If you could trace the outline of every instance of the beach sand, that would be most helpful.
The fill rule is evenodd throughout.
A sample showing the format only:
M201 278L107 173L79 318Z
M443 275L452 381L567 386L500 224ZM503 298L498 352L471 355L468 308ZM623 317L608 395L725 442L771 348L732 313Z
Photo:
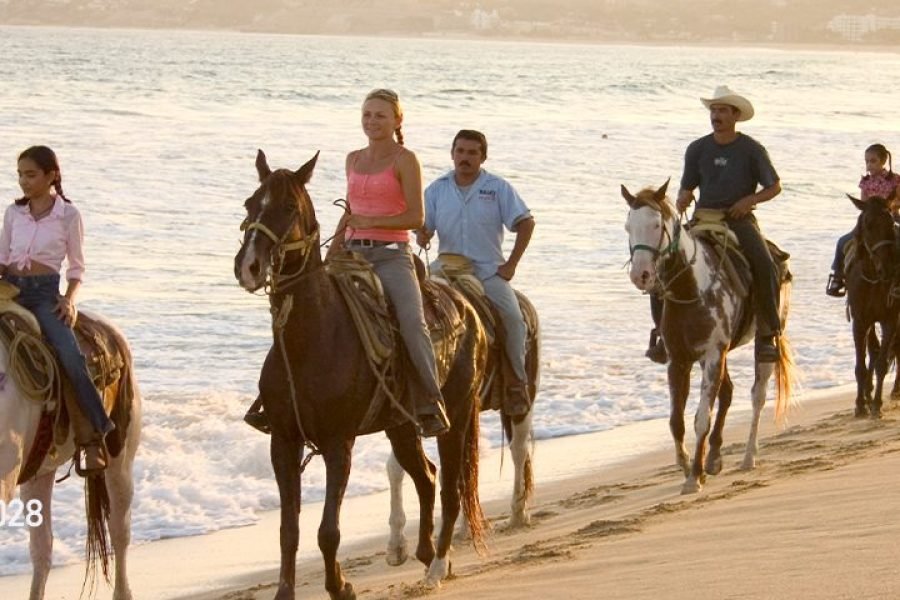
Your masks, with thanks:
M452 577L437 591L423 590L419 584L424 568L413 560L393 569L384 562L388 513L386 493L364 499L349 498L342 513L343 530L364 532L338 551L344 571L361 598L384 599L414 598L436 594L445 599L600 598L647 599L900 598L900 476L900 412L893 407L880 422L852 417L853 389L807 393L785 428L775 428L769 403L764 414L758 468L748 472L738 470L746 440L748 411L738 412L726 429L723 473L708 479L701 494L681 496L682 475L677 469L664 421L642 426L659 429L660 443L650 450L631 448L632 459L592 471L592 458L626 441L606 433L538 442L536 449L536 488L532 527L510 531L503 527L509 509L507 480L486 485L486 512L494 524L489 555L479 558L465 541L455 542ZM278 514L270 512L255 526L196 537L161 541L134 547L128 557L135 598L179 597L206 600L245 600L274 597L278 560ZM328 599L315 537L321 505L312 505L301 514L301 556L298 563L297 598ZM75 565L53 570L48 588L48 598L77 598L83 567ZM3 598L27 597L27 577L12 577L0 583ZM554 465L573 465L572 456L584 456L582 468L560 469ZM416 514L411 492L407 491L407 515ZM410 520L406 534L413 544L416 524ZM736 390L735 409L741 404L741 390ZM545 476L549 469L562 477ZM105 588L98 597L110 597Z

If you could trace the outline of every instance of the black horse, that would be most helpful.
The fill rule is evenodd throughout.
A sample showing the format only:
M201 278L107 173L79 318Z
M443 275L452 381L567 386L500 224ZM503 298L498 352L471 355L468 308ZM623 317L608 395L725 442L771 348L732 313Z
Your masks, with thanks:
M893 297L897 279L898 256L894 220L890 210L891 199L872 197L864 202L847 195L860 211L854 235L855 255L847 270L847 299L855 346L855 373L857 384L855 416L881 418L883 385L895 344L897 320L900 315L900 299ZM878 341L875 324L880 324L882 337ZM867 365L867 353L870 359Z
M295 172L286 169L270 170L263 152L259 150L256 165L261 186L244 202L247 213L242 246L235 258L234 273L241 286L251 292L266 286L272 308L274 342L265 360L260 377L260 396L272 426L271 458L281 498L281 565L277 600L293 599L304 448L322 452L326 468L326 496L317 540L325 562L325 586L332 599L350 600L356 597L351 584L344 579L336 555L340 539L339 514L350 471L351 451L379 381L368 364L366 353L350 313L332 277L326 272L319 248L319 228L313 206L305 187L314 169L318 154ZM429 566L425 583L436 587L449 573L449 551L453 528L461 507L469 522L476 548L482 548L486 525L478 497L478 396L487 353L485 337L472 307L457 293L444 286L441 293L449 295L463 317L463 325L444 342L441 365L442 390L451 424L450 431L437 439L441 468L442 525L436 549L432 540L436 468L426 457L412 422L398 425L383 413L366 432L385 430L397 459L413 479L419 497L421 522L417 558Z

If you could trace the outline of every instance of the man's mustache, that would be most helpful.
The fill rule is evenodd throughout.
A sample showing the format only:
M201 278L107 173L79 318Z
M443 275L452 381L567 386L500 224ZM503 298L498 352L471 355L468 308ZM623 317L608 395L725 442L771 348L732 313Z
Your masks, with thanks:
M471 166L471 162L470 164L467 160L461 160L459 163L460 165Z

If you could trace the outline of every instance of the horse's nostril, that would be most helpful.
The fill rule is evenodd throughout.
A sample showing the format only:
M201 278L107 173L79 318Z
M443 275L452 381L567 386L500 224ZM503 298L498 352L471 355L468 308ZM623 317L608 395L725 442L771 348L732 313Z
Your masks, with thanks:
M249 267L248 271L252 274L250 275L256 276L258 275L260 270L260 266L258 262L254 261Z

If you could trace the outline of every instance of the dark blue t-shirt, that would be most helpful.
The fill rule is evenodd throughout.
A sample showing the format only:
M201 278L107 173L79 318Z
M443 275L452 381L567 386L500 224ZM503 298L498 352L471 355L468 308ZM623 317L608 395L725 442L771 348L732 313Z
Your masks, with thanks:
M693 190L699 186L700 193L697 203L697 208L711 208L720 209L729 208L743 197L756 193L758 184L766 189L778 182L779 178L764 147L749 136L739 133L737 138L731 143L722 145L717 143L712 134L699 138L689 145L685 154L685 165L681 185L682 189Z

